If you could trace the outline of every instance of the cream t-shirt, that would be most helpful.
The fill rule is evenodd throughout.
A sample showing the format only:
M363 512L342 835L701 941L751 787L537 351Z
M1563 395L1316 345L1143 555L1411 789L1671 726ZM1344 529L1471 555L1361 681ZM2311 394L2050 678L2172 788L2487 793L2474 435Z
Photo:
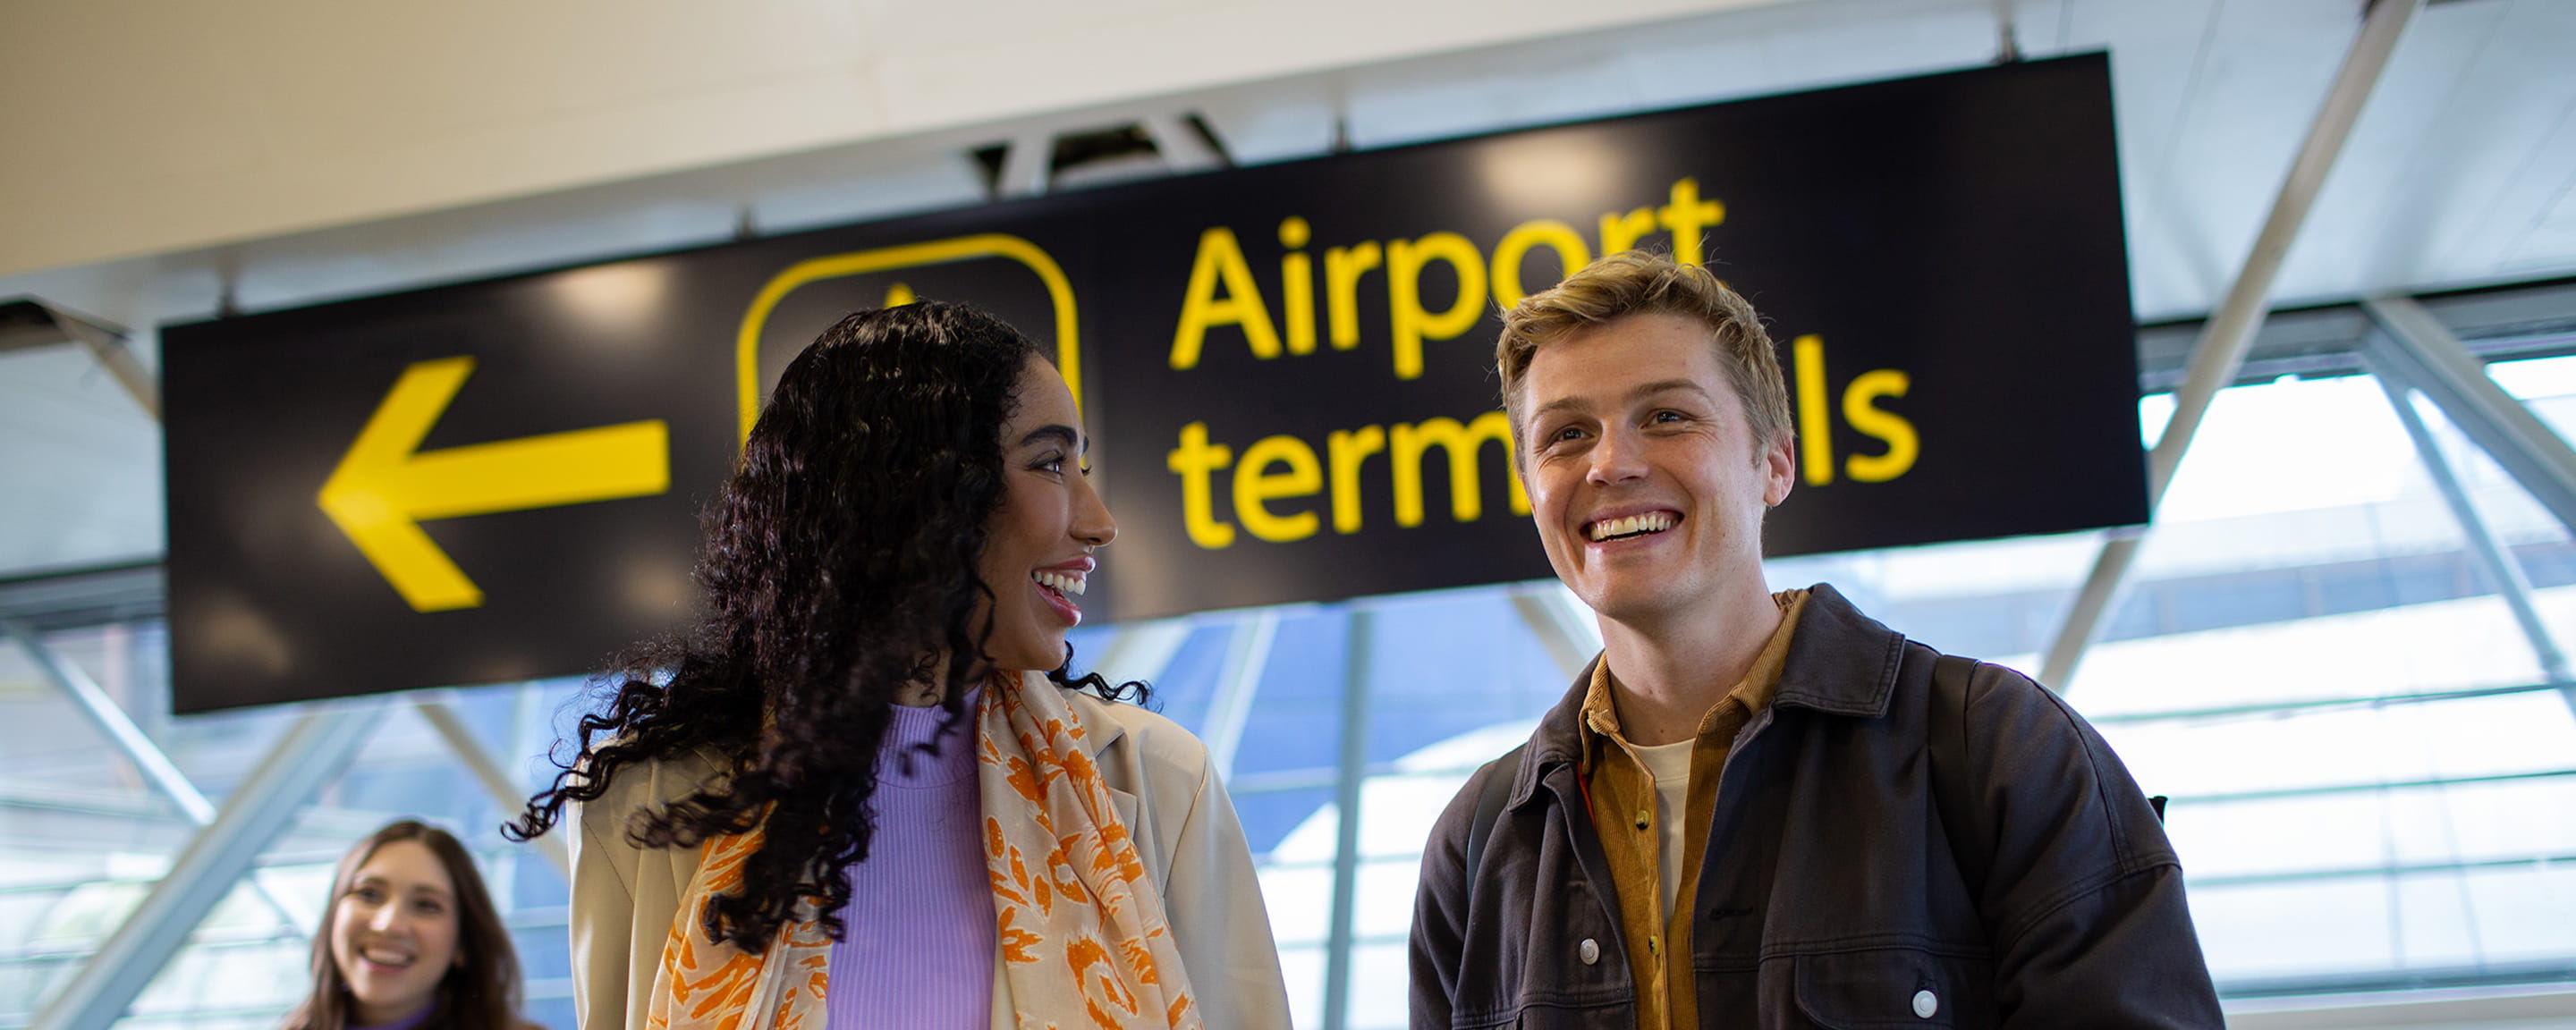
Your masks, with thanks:
M1655 746L1632 746L1632 750L1647 768L1655 783L1658 834L1660 849L1659 870L1663 912L1669 917L1677 897L1684 851L1689 781L1696 739Z

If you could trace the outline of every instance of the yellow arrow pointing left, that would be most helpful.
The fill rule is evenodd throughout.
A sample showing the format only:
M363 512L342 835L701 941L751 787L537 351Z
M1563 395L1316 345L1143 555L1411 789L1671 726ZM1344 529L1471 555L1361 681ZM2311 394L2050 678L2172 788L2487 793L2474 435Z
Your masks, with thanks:
M474 369L471 356L420 362L407 368L318 494L318 505L416 611L431 612L480 606L484 594L417 525L421 521L661 494L668 489L668 431L664 421L650 420L421 453L416 450Z

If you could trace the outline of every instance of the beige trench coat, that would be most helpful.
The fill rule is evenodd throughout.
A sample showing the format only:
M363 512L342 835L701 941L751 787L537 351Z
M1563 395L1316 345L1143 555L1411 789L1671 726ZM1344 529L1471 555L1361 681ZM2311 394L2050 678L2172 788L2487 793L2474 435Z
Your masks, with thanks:
M1175 723L1138 706L1103 701L1086 692L1066 691L1088 731L1087 743L1135 840L1163 901L1174 938L1208 1028L1252 1030L1289 1027L1288 1003L1263 900L1237 816L1199 741ZM580 1027L642 1029L656 971L682 895L698 866L697 849L645 849L630 842L625 821L648 804L677 800L711 777L719 766L712 754L625 770L600 799L575 809L574 873L569 916L575 1004ZM991 1026L997 1030L1016 1029L1010 993L997 958Z

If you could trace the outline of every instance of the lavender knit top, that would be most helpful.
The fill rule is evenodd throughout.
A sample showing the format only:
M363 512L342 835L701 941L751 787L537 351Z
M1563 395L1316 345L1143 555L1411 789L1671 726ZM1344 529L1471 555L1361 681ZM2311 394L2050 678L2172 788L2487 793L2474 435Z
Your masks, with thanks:
M865 859L847 871L852 897L840 912L847 934L830 949L826 1010L829 1030L984 1030L990 1026L997 928L983 851L973 718L980 689L966 698L963 721L941 734L942 709L896 706L877 765L878 784L871 800L876 828ZM913 747L938 737L935 755Z
M424 1004L421 1008L410 1015L382 1024L366 1025L362 1024L349 1026L349 1030L413 1030L423 1024L439 1006L434 998L430 1004ZM354 1019L354 1011L350 1015Z

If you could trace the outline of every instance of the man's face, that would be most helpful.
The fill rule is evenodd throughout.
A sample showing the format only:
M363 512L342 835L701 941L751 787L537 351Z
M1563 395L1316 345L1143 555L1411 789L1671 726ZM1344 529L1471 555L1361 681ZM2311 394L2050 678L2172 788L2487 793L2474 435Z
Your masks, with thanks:
M1525 422L1520 439L1534 518L1551 564L1561 580L1603 617L1631 624L1702 609L1731 591L1761 590L1760 529L1765 509L1788 496L1794 467L1788 438L1758 449L1705 326L1681 315L1637 315L1574 333L1537 351L1521 384Z

